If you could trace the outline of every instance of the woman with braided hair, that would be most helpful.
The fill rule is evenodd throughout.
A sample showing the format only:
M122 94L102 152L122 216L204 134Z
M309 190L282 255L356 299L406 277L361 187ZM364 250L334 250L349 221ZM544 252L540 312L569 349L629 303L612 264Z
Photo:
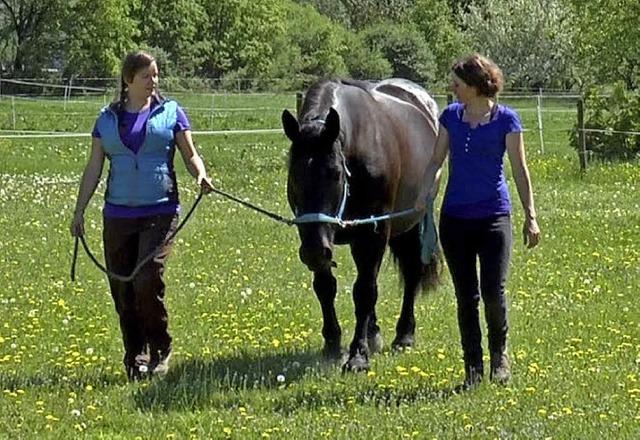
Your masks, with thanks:
M164 274L166 261L173 243L164 243L177 227L180 208L174 162L176 146L180 152L187 169L203 192L207 193L214 189L192 140L190 123L183 109L173 100L164 98L158 91L158 68L154 57L143 51L128 53L122 61L120 98L101 110L93 129L91 153L81 179L75 211L71 226L71 234L76 237L84 235L84 211L101 178L105 157L110 163L103 213L103 238L106 266L108 270L125 277L132 273L137 264L153 251L158 250L153 259L144 265L131 282L125 282L109 277L109 285L119 319L124 346L124 365L129 380L138 380L147 372L160 375L166 374L172 349L172 338L168 331L168 315L164 300L165 296Z

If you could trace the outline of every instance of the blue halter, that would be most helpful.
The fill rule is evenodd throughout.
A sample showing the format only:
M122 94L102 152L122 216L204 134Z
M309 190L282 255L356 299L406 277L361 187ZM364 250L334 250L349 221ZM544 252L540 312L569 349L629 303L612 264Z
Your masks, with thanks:
M322 213L308 213L298 216L296 211L296 217L292 220L291 224L322 223L335 224L344 228L350 226L354 226L366 224L373 224L377 229L377 222L413 214L420 211L416 208L412 208L397 212L378 216L371 216L368 218L345 220L341 219L344 213L349 192L349 184L348 180L351 176L351 172L348 168L345 155L340 146L339 151L342 161L343 169L346 176L343 188L343 192L340 204L337 213L333 216ZM324 124L325 120L319 119L314 121Z
M324 223L337 224L344 227L346 222L342 220L349 192L349 184L348 179L352 176L347 166L346 159L341 147L339 150L342 161L343 169L346 176L343 187L343 191L341 201L337 213L333 216L322 213L309 213L298 216L293 220L293 223L298 224L320 222ZM321 122L325 121L320 120Z

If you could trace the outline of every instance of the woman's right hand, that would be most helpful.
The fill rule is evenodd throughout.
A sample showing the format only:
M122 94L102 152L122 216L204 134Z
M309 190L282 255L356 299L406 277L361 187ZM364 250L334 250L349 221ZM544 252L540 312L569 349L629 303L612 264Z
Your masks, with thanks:
M79 237L84 236L84 217L83 213L75 213L71 223L70 232L73 237Z
M541 236L540 229L535 218L527 218L524 223L523 232L524 243L527 248L531 249L538 245L540 241Z

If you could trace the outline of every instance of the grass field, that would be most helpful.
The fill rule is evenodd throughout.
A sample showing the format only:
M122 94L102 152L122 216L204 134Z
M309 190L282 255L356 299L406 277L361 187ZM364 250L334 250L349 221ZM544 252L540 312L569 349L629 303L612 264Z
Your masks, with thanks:
M545 112L545 153L541 154L537 132L525 133L543 240L539 247L529 252L517 241L508 285L511 316L510 345L514 378L507 388L486 383L472 392L453 393L463 376L453 294L448 277L439 291L419 299L417 347L400 355L388 352L373 357L370 374L341 374L340 366L325 362L318 353L322 345L320 309L311 287L311 276L297 259L297 231L214 195L205 199L181 234L168 267L168 303L176 351L168 378L129 385L123 373L119 330L105 278L81 253L75 283L68 281L73 241L68 232L80 174L87 158L89 139L0 139L0 307L0 438L263 438L312 439L480 438L631 439L640 437L640 249L639 164L592 164L584 177L579 174L576 154L569 149L567 129L574 123L573 105L562 101L556 105L567 112ZM196 139L218 187L288 217L285 193L287 143L282 134L201 136ZM391 341L401 301L397 277L390 262L386 262L380 277L379 320L386 343ZM346 248L337 251L339 292L337 306L345 341L351 339L354 317L350 292L355 273ZM36 117L29 129L89 131L92 116L76 128L64 124L61 108L32 102ZM263 121L252 126L230 118L231 128L276 128L282 107L295 108L295 99L264 102ZM87 210L87 233L90 246L100 255L102 185ZM188 208L197 195L194 186L179 163L183 204ZM532 101L516 101L527 129L536 127ZM514 232L519 239L523 214L515 202ZM207 129L206 118L194 117L194 130ZM201 105L181 97L187 107ZM226 106L249 107L247 103L235 102Z

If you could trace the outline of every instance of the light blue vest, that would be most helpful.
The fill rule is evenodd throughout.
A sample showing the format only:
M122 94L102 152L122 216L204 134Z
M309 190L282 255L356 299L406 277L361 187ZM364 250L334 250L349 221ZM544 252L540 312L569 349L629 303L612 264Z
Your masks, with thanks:
M145 140L136 155L123 144L119 135L118 120L116 113L108 107L103 108L97 120L97 127L101 135L102 145L106 155L110 161L110 166L105 199L108 203L125 206L147 206L172 201L178 203L177 183L173 166L175 151L175 139L173 130L177 120L177 103L167 99L151 111L147 122Z

